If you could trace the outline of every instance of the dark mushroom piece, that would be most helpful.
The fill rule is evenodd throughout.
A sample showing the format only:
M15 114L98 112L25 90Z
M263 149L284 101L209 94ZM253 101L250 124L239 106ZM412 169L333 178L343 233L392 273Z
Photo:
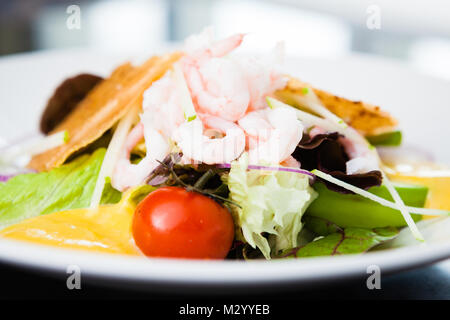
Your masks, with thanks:
M77 105L103 78L92 74L79 74L79 75L69 78L62 82L57 88L49 100L41 118L40 125L40 130L45 134L47 134L53 130L75 109Z

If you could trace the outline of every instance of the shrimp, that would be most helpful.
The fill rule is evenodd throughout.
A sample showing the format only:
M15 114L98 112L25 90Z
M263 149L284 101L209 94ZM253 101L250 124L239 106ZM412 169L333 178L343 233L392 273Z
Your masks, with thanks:
M199 34L188 37L185 41L184 50L189 56L193 57L197 60L202 60L207 59L213 57L222 57L229 53L236 48L241 45L244 35L245 34L236 34L225 39L220 41L214 41L214 35L213 28L207 27Z
M224 58L224 56L240 45L243 39L244 34L238 34L217 42L212 41L210 28L201 34L188 39L186 43L186 48L187 55L181 59L181 65L184 74L194 102L199 112L217 116L230 121L235 121L241 118L247 110L250 100L250 96L247 79L239 63L231 59Z
M151 172L159 163L158 161L162 161L169 152L169 143L159 132L150 127L144 127L140 122L130 133L127 138L124 149L115 167L112 179L112 186L118 190L123 191L130 187L142 184ZM132 164L130 161L130 155L131 151L137 143L143 139L144 137L147 151L146 156L137 164Z
M190 122L185 122L180 93L170 71L157 81L144 93L143 110L139 124L130 132L114 172L112 182L114 187L122 191L129 187L142 183L156 166L170 151L170 140L175 141L183 154L182 163L199 162L210 164L229 162L239 157L246 147L250 150L250 158L256 162L261 160L280 163L285 160L293 165L297 165L289 158L302 134L302 127L299 121L287 111L269 111L264 100L265 96L284 85L283 80L272 68L280 54L278 49L268 60L242 60L224 57L242 43L244 35L238 34L219 41L213 41L211 28L200 34L188 38L185 44L185 54L179 62L194 105L198 118ZM131 151L143 137L146 141L147 155L137 164L132 164L129 159ZM276 152L271 151L275 143L279 148ZM266 129L258 133L251 128ZM253 109L258 113L248 113L249 107ZM240 126L235 123L241 121ZM258 110L266 107L267 110Z
M276 72L274 67L281 62L284 52L284 46L280 42L269 55L261 58L224 58L224 56L239 46L242 42L244 35L238 34L217 42L213 41L212 30L209 28L199 35L188 38L185 45L186 56L182 60L182 67L195 104L200 112L222 117L227 120L236 121L243 117L248 109L255 110L267 107L265 97L286 85L287 79Z
M266 108L267 104L265 100L266 96L276 91L277 90L285 87L287 83L287 78L283 76L275 70L275 66L282 62L284 55L284 45L280 41L269 55L258 58L242 58L238 60L246 76L249 88L250 97L249 110L256 110Z
M346 173L348 174L365 173L372 170L379 170L378 159L376 155L368 147L364 142L354 141L345 137L341 137L337 140L341 143L350 159L346 163ZM327 131L317 126L315 126L310 130L309 135L312 137L319 134L325 134ZM355 129L349 128L346 130L353 130Z
M160 79L152 84L150 88L145 91L143 97L143 108L144 112L141 118L145 126L151 126L165 137L171 137L175 129L185 121L183 110L181 106L180 96L177 89L170 71L169 71ZM162 116L165 121L160 121Z
M174 135L174 140L181 149L183 153L184 163L188 160L209 164L226 163L230 162L238 158L245 148L245 135L243 130L234 123L214 116L207 115L203 115L201 120L198 118L192 121L185 123L178 128ZM206 126L225 134L223 138L216 138L212 139L204 134L204 128L202 120L205 122Z
M290 156L282 162L280 163L282 166L294 168L301 168L301 163L294 158L293 156Z
M170 151L169 139L177 127L184 122L183 112L179 102L179 97L169 72L164 77L153 83L151 87L145 91L143 102L143 113L139 122L128 135L126 142L115 168L112 179L112 186L118 190L123 191L130 187L142 184L151 172L166 156ZM130 154L132 150L144 137L147 152L145 157L137 164L130 163ZM162 113L165 120L161 121Z
M365 173L369 171L375 170L379 170L379 162L376 153L372 152L366 144L360 143L355 142L342 136L339 140L343 146L350 159L350 160L346 162L346 173L349 174Z
M309 136L312 138L317 135L320 134L326 134L327 132L327 131L315 125L316 126L311 127L309 131Z
M268 108L251 112L238 121L239 126L243 129L248 136L247 147L249 154L249 163L256 164L263 162L278 164L284 161L288 161L291 155L302 138L303 132L303 125L297 118L293 110L279 108L274 110Z

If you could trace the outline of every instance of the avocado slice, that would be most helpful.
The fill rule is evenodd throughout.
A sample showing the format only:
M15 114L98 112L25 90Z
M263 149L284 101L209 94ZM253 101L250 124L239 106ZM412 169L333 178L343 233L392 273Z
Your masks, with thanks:
M318 192L318 196L307 209L305 214L326 219L343 228L348 227L370 228L387 227L402 227L407 225L402 215L399 211L383 206L371 200L355 194L343 194L330 190L321 182L316 182L313 187ZM405 184L396 183L395 187L406 206L423 207L425 203L428 191L427 187L419 185ZM385 186L371 187L368 191L380 197L393 201L392 197ZM423 216L415 214L411 214L414 221L420 220Z
M375 146L400 146L402 141L402 132L400 131L394 131L385 133L379 135L369 136L366 137L370 144L374 145Z

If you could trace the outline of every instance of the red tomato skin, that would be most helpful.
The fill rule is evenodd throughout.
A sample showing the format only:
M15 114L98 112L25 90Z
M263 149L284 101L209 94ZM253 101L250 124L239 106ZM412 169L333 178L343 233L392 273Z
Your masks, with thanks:
M190 191L177 187L163 187L152 192L137 206L133 219L132 230L136 244L146 256L157 257L185 258L196 259L221 259L225 258L231 247L234 237L234 227L233 220L229 211L214 200L196 192Z

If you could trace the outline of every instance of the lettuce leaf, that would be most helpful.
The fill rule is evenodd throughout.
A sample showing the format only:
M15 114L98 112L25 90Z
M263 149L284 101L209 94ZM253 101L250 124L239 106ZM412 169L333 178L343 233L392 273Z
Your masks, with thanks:
M303 218L304 227L309 230L316 234L318 236L326 236L330 234L343 231L343 228L342 228L333 222L327 219L320 217L311 216L305 215Z
M289 172L253 170L247 171L248 163L248 156L245 152L237 161L232 163L230 172L226 179L230 193L229 198L240 206L232 206L231 208L237 228L237 239L249 243L254 248L258 247L266 259L270 259L271 248L265 234L269 234L275 251L296 248L298 235L302 228L301 218L308 205L315 199L316 193L309 185L309 177L300 174Z
M36 216L70 209L81 208L89 206L90 199L95 186L96 181L106 150L102 148L97 150L91 155L83 155L64 165L48 172L34 173L19 175L11 179L4 183L0 183L0 229L28 218ZM119 201L121 197L121 193L112 188L110 184L106 185L102 198L102 203L115 203Z
M372 248L394 238L398 235L399 231L397 228L391 227L370 229L354 228L349 227L330 234L305 245L293 251L293 254L287 257L297 257L330 256L345 254L356 254L366 252Z

